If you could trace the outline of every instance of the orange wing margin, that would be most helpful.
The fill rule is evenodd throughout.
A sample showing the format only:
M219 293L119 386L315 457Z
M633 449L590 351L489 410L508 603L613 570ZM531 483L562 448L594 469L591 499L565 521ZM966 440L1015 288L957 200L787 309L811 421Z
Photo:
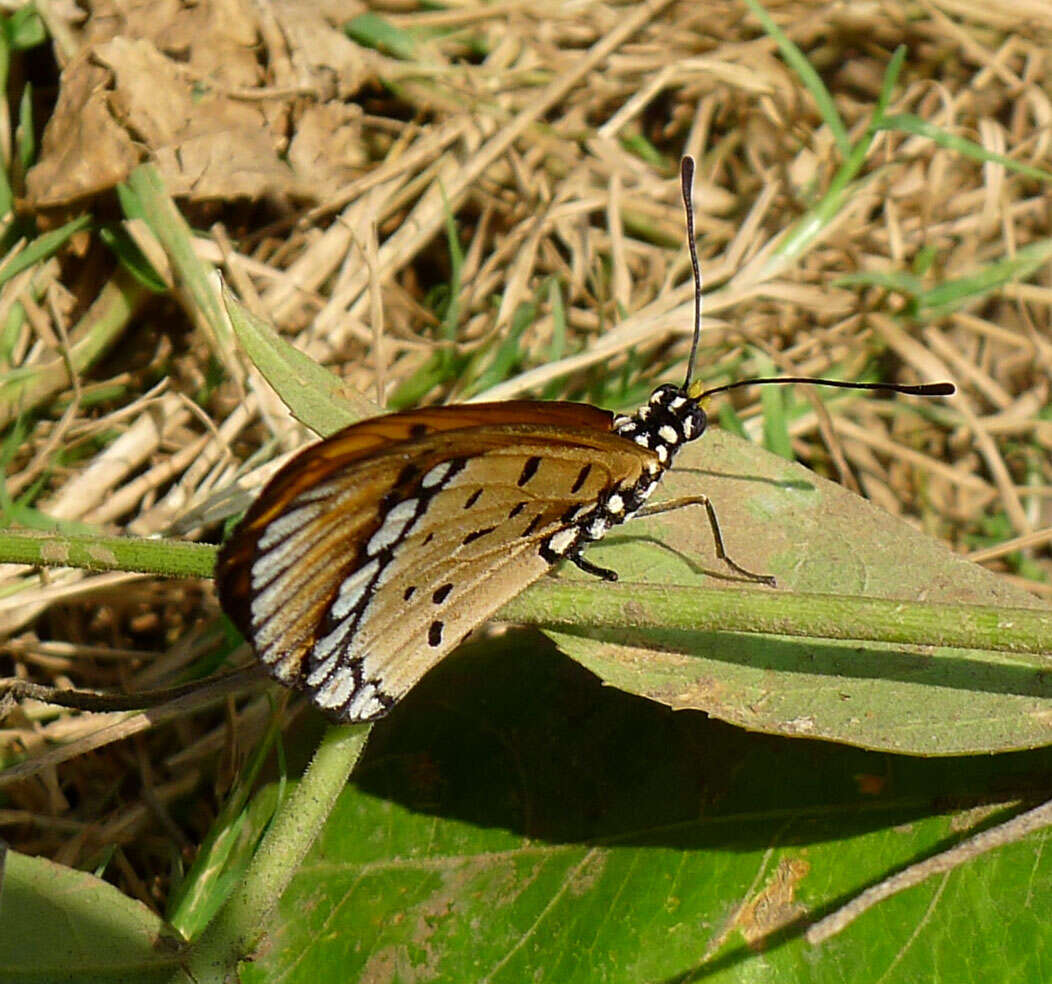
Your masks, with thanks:
M613 414L590 405L570 402L522 400L471 404L454 404L382 415L353 424L306 448L293 459L295 467L285 466L267 485L265 500L275 515L281 511L286 503L308 488L320 483L333 472L404 441L415 440L432 433L484 426L523 425L527 427L542 425L611 432ZM259 510L253 509L254 516L258 517Z

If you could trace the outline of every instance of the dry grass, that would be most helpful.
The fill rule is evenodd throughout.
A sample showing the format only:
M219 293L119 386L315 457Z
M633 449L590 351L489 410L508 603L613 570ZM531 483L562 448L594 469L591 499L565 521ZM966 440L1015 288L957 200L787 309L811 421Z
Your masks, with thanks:
M812 98L741 2L636 5L516 3L422 11L402 2L384 6L393 34L386 53L353 46L324 21L248 22L222 33L209 3L194 5L194 22L116 25L141 47L113 46L114 23L48 24L67 56L89 41L106 52L70 67L101 83L109 103L77 152L117 177L156 139L163 170L196 229L198 254L219 266L244 302L356 390L388 405L529 394L629 404L686 356L690 291L674 166L684 151L699 157L698 230L708 291L703 369L714 381L777 370L847 376L870 364L900 382L954 378L960 396L919 418L858 400L820 428L815 416L790 434L796 454L824 472L840 457L867 496L1040 594L1052 598L1052 280L1048 261L941 308L929 291L943 283L967 284L1052 237L1049 184L918 135L881 133L839 211L797 257L779 250L779 238L823 196L843 159ZM231 484L253 454L294 449L307 437L241 355L119 272L97 234L79 231L62 252L5 281L1 293L9 518L24 525L54 520L112 532L163 533ZM3 835L19 849L85 867L114 850L113 876L127 893L162 906L174 844L187 858L210 825L240 750L255 743L269 716L264 698L148 728L144 716L107 721L30 704L9 715L0 736L7 760L57 749L30 778L4 788ZM1052 155L1052 14L1044 1L835 4L789 1L769 9L824 80L853 140L865 131L894 48L908 46L891 109L1027 165L1048 168ZM177 680L221 651L210 584L7 566L0 573L4 674L57 684L133 690ZM110 193L84 184L46 141L25 188L29 205L115 215ZM208 80L198 131L184 120L150 121L137 109L141 86L170 86L174 101ZM113 722L129 739L83 754ZM913 302L885 278L915 276ZM147 255L157 256L148 232L129 226ZM411 61L391 53L405 37L415 38ZM448 220L464 253L457 262L446 238ZM175 36L183 46L176 62L161 42ZM47 73L38 48L25 70ZM99 107L86 102L73 114L91 120ZM117 296L134 314L113 314ZM192 532L214 540L216 525Z

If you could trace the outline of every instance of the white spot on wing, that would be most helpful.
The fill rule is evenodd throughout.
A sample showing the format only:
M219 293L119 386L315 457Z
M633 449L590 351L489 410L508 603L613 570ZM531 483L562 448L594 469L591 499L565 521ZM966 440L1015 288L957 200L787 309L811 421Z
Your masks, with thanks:
M295 502L299 504L305 504L340 494L349 490L345 482L337 480L323 483L306 490L296 497Z
M354 719L361 720L367 720L384 711L384 706L377 698L373 697L365 704L357 707L352 713ZM355 700L355 706L359 702Z
M267 550L320 515L324 507L322 503L313 503L292 510L270 523L258 541L258 549L263 551Z
M609 528L607 521L601 517L597 517L586 527L586 533L589 538L597 540L603 537Z
M307 679L308 686L316 687L323 681L333 672L340 657L340 653L334 653L321 663L311 672Z
M257 592L278 574L293 565L295 561L308 551L316 539L313 531L308 530L291 538L258 558L252 566L252 589Z
M376 558L347 577L341 585L336 599L332 607L332 616L336 619L342 619L357 606L379 568L379 561Z
M383 706L377 698L377 691L375 685L371 682L366 684L356 693L346 711L349 718L356 719L362 719L367 718L383 710Z
M386 515L382 524L369 540L366 551L370 555L375 555L398 541L416 513L418 500L414 498L403 501L389 511Z
M354 673L349 669L336 673L328 683L314 694L314 702L322 708L333 709L342 706L352 693L355 685Z
M340 650L345 640L357 623L352 620L345 619L324 637L317 641L312 651L312 659L316 662L322 662L335 652Z
M452 461L445 461L434 467L426 473L421 481L421 486L426 489L432 488L441 484L450 472L453 466Z

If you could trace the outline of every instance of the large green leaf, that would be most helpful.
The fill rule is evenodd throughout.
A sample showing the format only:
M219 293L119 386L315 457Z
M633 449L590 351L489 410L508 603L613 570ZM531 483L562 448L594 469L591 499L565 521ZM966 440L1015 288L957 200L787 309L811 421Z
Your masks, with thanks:
M572 630L551 633L563 649L611 684L679 708L697 708L754 730L828 738L868 747L930 755L996 751L1038 746L1052 741L1052 678L1048 662L971 649L723 633L590 628L586 623ZM741 584L743 592L792 591L905 600L1040 608L1040 601L1000 577L951 553L943 545L845 489L724 432L715 431L686 449L662 484L661 497L708 493L718 512L728 552L740 565L778 577L776 590ZM590 560L616 569L625 583L734 587L715 555L705 510L694 507L627 524L587 552ZM559 576L576 580L585 576L565 565Z
M140 984L167 979L178 962L178 944L158 916L97 877L44 860L7 851L0 890L0 979L7 984L58 984L63 981L90 984Z
M840 983L851 980L904 984L925 980L1044 981L1052 954L1052 931L1044 902L1052 889L1052 857L1039 834L897 896L818 949L799 938L805 923L890 870L921 857L995 817L973 806L989 796L1001 801L1048 787L1052 758L1050 750L970 759L910 759L818 742L749 734L692 711L678 712L604 686L533 633L515 633L457 653L438 668L374 732L370 746L319 840L282 899L259 956L241 969L244 982L423 980L582 984L690 980Z

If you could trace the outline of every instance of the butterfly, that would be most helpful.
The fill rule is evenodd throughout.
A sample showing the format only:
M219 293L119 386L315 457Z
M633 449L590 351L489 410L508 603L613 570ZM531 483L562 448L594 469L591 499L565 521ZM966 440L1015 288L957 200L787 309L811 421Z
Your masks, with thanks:
M275 680L307 694L314 705L336 722L355 723L380 719L439 660L522 590L564 559L598 577L616 581L616 572L596 566L584 556L584 549L627 520L689 503L705 506L719 556L741 578L773 585L773 578L746 570L728 557L713 506L703 494L666 505L646 504L683 445L704 435L708 421L701 402L714 394L747 385L800 382L860 389L883 389L923 396L950 395L953 384L885 385L786 377L745 380L703 391L692 379L701 325L701 282L694 241L691 199L693 159L683 159L681 178L695 288L694 339L684 384L661 384L633 415L620 415L580 403L523 401L453 405L394 413L356 423L303 450L271 479L219 552L216 575L221 604Z

